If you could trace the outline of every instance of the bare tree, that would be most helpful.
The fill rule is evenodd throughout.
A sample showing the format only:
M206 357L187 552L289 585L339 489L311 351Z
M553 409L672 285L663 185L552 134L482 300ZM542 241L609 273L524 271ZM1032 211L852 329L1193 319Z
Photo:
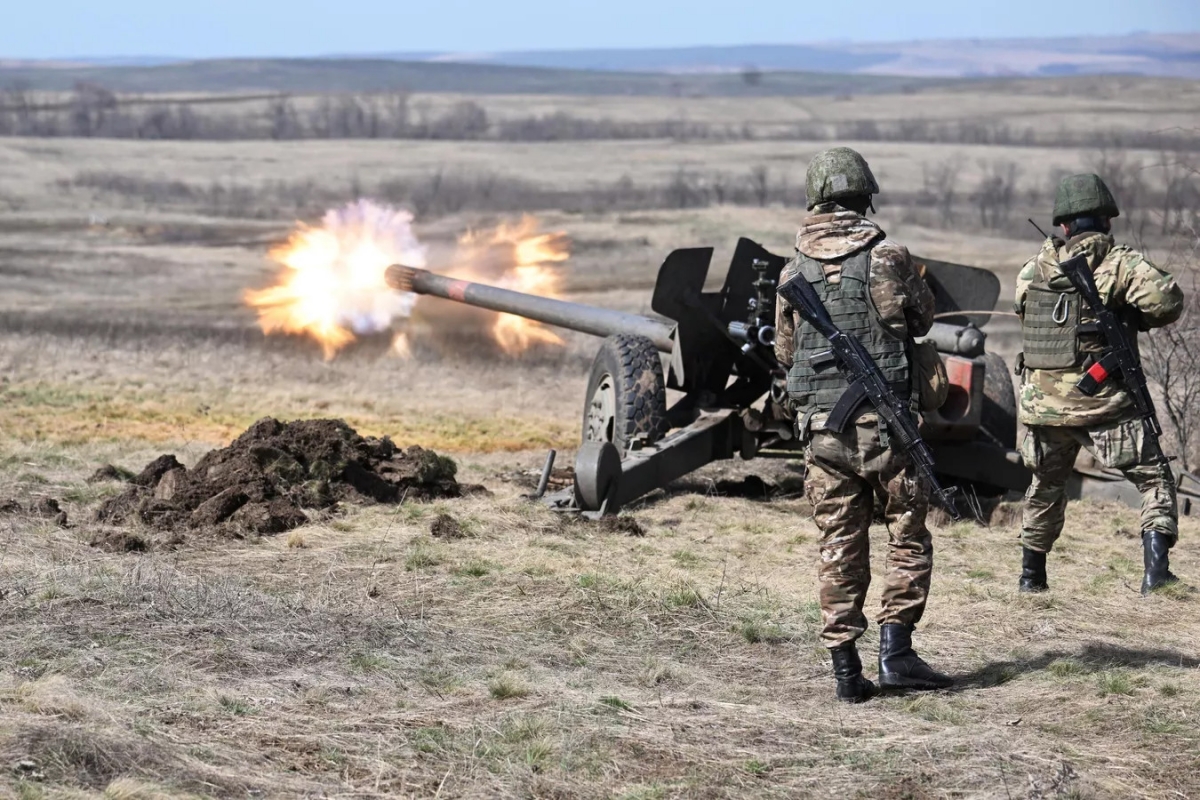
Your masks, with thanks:
M749 184L753 196L758 206L766 206L770 196L770 177L768 168L763 165L759 165L752 168L749 175Z
M974 194L973 199L980 216L980 223L983 227L1002 228L1010 221L1013 207L1016 197L1016 188L1021 168L1013 161L998 161L980 162L985 172Z
M1191 263L1181 269L1175 278L1185 289L1185 308L1179 322L1154 330L1147 339L1144 356L1147 376L1159 385L1163 411L1167 418L1166 433L1174 442L1176 452L1184 469L1190 472L1197 462L1195 455L1200 426L1200 350L1200 281L1193 261L1200 252L1200 235L1193 229L1191 236L1192 245L1187 260Z
M268 106L269 134L272 139L283 140L302 138L302 126L291 99L286 96L280 96L270 101Z
M963 158L957 155L931 165L927 163L922 165L923 184L921 202L926 205L937 209L940 224L948 224L952 221L956 201L958 197L958 186L963 165Z
M76 82L74 93L69 103L68 115L71 133L76 136L89 137L94 135L103 127L106 115L115 111L117 107L117 101L114 93L100 85L84 82Z

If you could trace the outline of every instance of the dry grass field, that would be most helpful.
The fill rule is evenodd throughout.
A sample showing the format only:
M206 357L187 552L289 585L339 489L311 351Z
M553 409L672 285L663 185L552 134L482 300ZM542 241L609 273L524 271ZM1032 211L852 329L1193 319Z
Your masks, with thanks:
M817 640L815 527L787 463L720 463L626 510L633 523L605 526L564 519L522 498L550 446L569 464L595 339L568 335L565 347L511 359L483 347L419 349L409 361L390 354L386 336L363 340L327 362L311 341L261 335L240 294L274 279L265 251L326 206L364 195L387 200L440 174L468 181L457 208L432 203L415 221L433 265L444 262L461 232L529 212L573 240L564 291L582 302L646 312L656 267L673 247L713 245L718 280L739 234L786 254L799 218L804 163L823 143L795 141L417 141L174 142L0 138L0 795L23 798L296 797L528 797L1188 798L1200 796L1200 601L1189 587L1141 598L1136 512L1120 506L1073 504L1067 532L1051 560L1051 593L1030 598L1015 592L1020 556L1013 510L1004 505L990 527L938 524L933 600L916 638L923 654L959 680L949 692L881 697L857 708L834 703L827 656ZM493 494L431 503L342 507L282 536L229 539L201 530L175 537L134 526L145 551L117 552L90 544L112 531L93 517L119 484L86 480L103 463L135 471L164 451L190 465L261 418L342 417L361 432L436 449L458 461L460 481L484 484ZM1007 286L1037 241L1023 217L1048 217L1050 176L1118 158L1155 193L1163 152L862 141L884 187L881 224L917 253L995 268ZM1035 81L1017 93L855 98L698 99L478 97L492 115L563 110L579 116L716 119L737 115L765 125L804 114L872 117L1018 115L1052 129L1085 121L1093 103L1129 131L1200 127L1196 87L1174 93L1116 81L1097 96L1045 98ZM686 170L707 187L716 173L747 179L760 167L781 190L759 203L604 204L589 194L621 182L662 188ZM1020 165L1005 222L981 229L969 195L1000 161ZM962 206L939 224L918 195L928 175L950 157L961 161ZM1179 575L1200 581L1199 525L1187 519L1172 562ZM783 487L770 503L722 489L750 473ZM501 203L482 203L479 175L522 184ZM459 520L462 538L433 537L430 524L442 513ZM1143 232L1165 262L1178 243L1152 225ZM68 523L29 512L44 497L60 503ZM573 205L519 207L524 199L567 198ZM870 674L877 636L872 630L862 642ZM1011 351L1011 337L997 330L995 349ZM886 531L874 532L878 568Z

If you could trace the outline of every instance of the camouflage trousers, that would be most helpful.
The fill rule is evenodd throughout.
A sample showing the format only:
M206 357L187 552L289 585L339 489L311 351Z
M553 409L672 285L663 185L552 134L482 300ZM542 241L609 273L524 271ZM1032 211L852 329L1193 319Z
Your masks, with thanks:
M933 561L932 537L926 525L929 490L905 457L881 445L877 421L868 417L841 434L814 429L804 455L807 469L805 488L820 534L819 596L823 621L821 639L829 649L854 641L865 632L868 623L862 609L871 579L869 529L879 502L889 532L882 601L878 622L915 625L923 615L931 580Z
M1103 466L1120 470L1142 495L1141 529L1159 531L1176 539L1178 531L1175 479L1168 465L1154 462L1159 451L1145 443L1144 431L1140 420L1128 420L1113 423L1083 427L1029 426L1021 446L1023 460L1033 473L1033 479L1025 497L1021 536L1023 546L1039 552L1049 552L1062 531L1065 519L1066 484L1081 447L1087 448Z

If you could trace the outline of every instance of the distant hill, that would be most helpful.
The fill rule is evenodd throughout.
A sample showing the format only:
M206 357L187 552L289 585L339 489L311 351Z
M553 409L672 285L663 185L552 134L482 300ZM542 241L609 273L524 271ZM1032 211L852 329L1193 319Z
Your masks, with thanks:
M270 91L299 93L387 91L542 94L736 96L848 94L913 91L979 78L1074 77L1121 74L1137 76L1200 79L1200 33L1142 34L1121 37L921 41L901 43L840 43L617 50L539 51L486 54L444 53L393 53L366 58L333 56L307 59L223 59L188 61L163 57L86 59L48 62L0 61L0 88L18 86L50 91L71 89L79 81L95 83L121 93Z
M1090 74L1127 74L1166 77L1200 78L1200 33L1132 34L1128 36L950 40L873 43L846 42L645 49L620 49L486 53L392 54L403 59L482 63L590 70L686 73L736 71L751 67L766 71L805 71L935 77L994 77Z
M401 61L389 59L240 59L196 61L138 66L0 64L0 88L17 86L46 91L67 91L81 81L95 83L120 93L271 91L300 93L392 91L527 94L754 96L896 92L917 89L946 81L881 75L851 75L827 73L741 73L728 71L679 75L661 72L625 72L428 61Z

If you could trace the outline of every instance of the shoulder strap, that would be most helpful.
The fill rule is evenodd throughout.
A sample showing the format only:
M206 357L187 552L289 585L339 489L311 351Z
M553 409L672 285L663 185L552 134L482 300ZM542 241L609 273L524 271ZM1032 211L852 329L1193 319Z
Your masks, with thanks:
M863 284L868 282L870 263L873 246L869 246L853 254L842 263L842 280L853 280Z
M811 284L824 283L825 279L825 275L822 263L807 256L801 255L800 271L801 275Z

